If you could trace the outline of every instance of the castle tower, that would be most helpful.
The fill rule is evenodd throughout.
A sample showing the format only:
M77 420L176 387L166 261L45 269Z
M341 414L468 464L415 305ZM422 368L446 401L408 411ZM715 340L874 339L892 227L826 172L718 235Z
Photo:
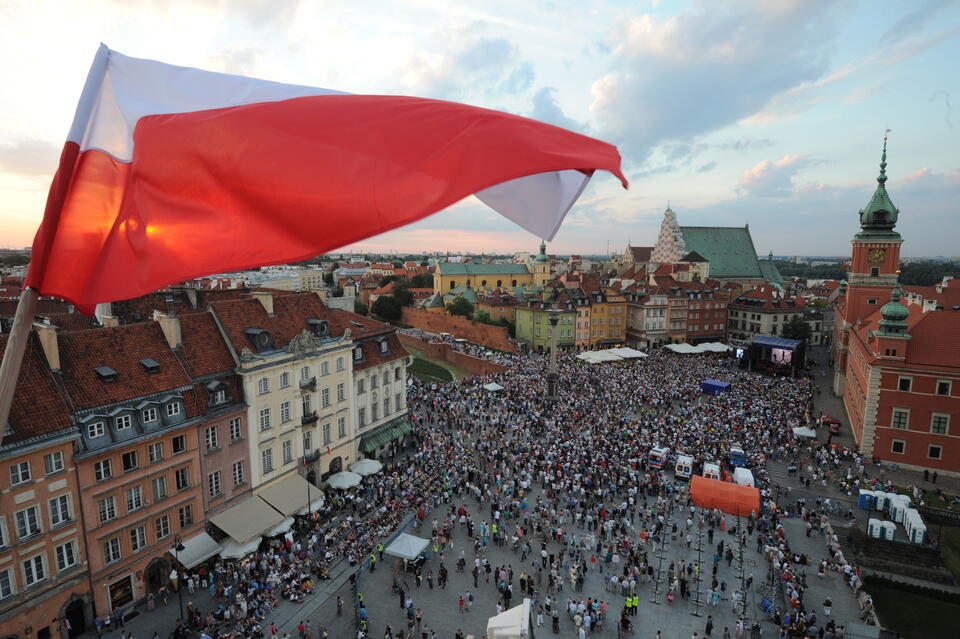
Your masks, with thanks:
M687 253L676 215L668 205L664 215L658 238L650 257L651 263L662 264L678 264Z

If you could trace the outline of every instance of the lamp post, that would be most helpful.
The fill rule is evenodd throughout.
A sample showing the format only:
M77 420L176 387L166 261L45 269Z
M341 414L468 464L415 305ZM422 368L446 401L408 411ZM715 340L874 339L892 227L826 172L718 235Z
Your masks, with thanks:
M174 552L178 567L173 570L171 574L171 580L173 581L178 593L180 621L182 621L184 616L183 612L182 591L182 583L180 583L179 572L179 552L185 550L185 547L182 542L180 535L175 535L174 540Z
M551 330L550 357L550 368L547 377L547 395L546 399L549 403L554 404L559 400L558 384L559 380L559 376L557 372L556 354L557 348L557 338L556 334L559 317L559 310L555 306L548 311Z

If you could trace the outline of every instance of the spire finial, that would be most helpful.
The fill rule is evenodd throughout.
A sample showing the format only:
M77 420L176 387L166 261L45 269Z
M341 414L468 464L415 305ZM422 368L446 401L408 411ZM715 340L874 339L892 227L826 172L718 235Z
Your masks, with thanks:
M883 186L887 178L885 171L887 165L886 160L886 155L888 135L891 130L886 128L883 143L882 156L880 166L880 173L877 179L878 183Z

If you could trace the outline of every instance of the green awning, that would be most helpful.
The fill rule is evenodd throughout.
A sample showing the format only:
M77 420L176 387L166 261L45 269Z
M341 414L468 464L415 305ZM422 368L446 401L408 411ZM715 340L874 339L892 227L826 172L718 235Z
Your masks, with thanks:
M404 419L403 421L385 424L366 434L361 437L361 447L364 452L370 453L411 431L411 426L408 420Z

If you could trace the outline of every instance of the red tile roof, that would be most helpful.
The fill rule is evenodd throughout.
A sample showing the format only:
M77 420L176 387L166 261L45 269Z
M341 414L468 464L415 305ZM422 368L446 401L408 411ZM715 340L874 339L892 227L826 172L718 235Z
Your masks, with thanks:
M649 262L654 247L629 247L632 257L635 262Z
M221 335L213 317L210 313L192 313L180 317L181 333L183 347L179 354L190 375L195 378L231 370L235 367L235 363L229 350Z
M364 360L359 362L354 360L353 370L362 370L408 356L408 353L397 337L395 328L389 325L370 318L353 313L337 309L328 309L335 321L331 322L331 326L335 323L351 330L351 335L356 345L360 346L364 354ZM381 353L379 343L384 336L387 341L389 353Z
M44 315L50 323L56 326L62 331L87 330L101 327L95 317L83 315L78 313L64 313L62 314L48 314Z
M71 426L70 413L66 398L48 367L43 351L35 334L31 333L20 371L10 413L9 422L12 432L4 437L4 446L64 430ZM6 347L8 335L0 335L0 358Z
M81 410L132 399L191 385L191 380L169 347L158 324L153 321L58 334L63 381L75 408ZM103 382L94 369L101 366L108 366L118 373L114 382ZM159 371L152 374L147 372L139 360L149 357L159 363ZM187 414L196 415L196 406L188 399Z
M960 310L927 311L908 329L911 339L907 348L907 364L943 367L960 368ZM919 307L911 305L911 309Z

